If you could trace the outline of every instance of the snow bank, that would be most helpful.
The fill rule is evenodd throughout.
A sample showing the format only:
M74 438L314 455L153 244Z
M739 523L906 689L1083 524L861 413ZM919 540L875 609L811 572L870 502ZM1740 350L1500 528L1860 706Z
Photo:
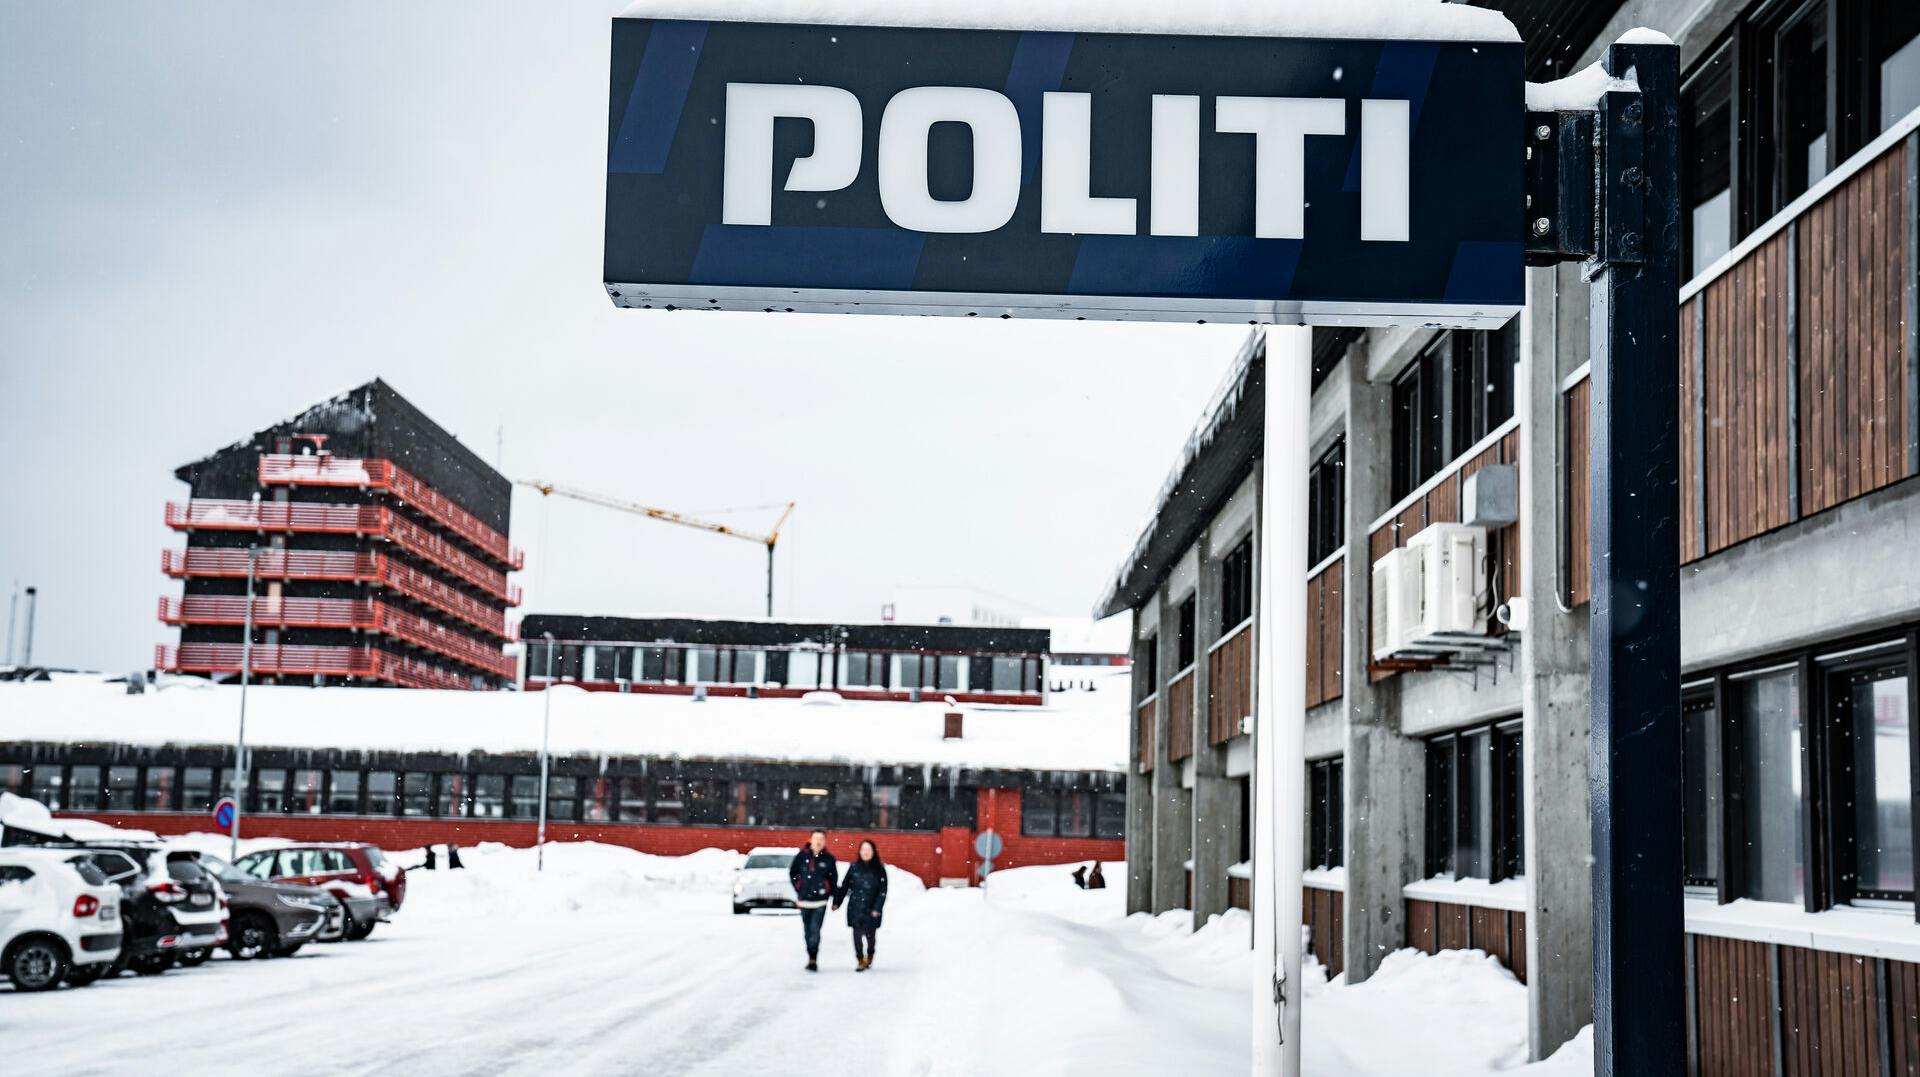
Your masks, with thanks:
M965 737L944 740L945 704L846 700L825 707L800 699L713 698L702 701L680 695L600 693L557 691L552 701L552 748L556 755L993 767L1047 771L1125 771L1127 756L1127 692L1076 693L1068 706L965 706ZM253 686L248 695L248 740L261 748L331 748L531 754L539 749L545 700L540 693L330 687ZM231 745L235 734L239 688L192 679L133 696L100 679L0 684L0 741L102 742L147 745Z
M1102 871L1109 885L1102 890L1084 890L1074 884L1072 872L1083 864L1036 866L996 870L985 882L986 901L1003 908L1054 916L1073 922L1086 924L1117 921L1124 916L1126 866L1124 860L1102 863Z
M1331 38L1393 38L1430 40L1514 42L1520 39L1512 24L1496 11L1431 0L1219 0L1170 4L1160 0L927 0L637 0L619 17L756 22L1016 30Z

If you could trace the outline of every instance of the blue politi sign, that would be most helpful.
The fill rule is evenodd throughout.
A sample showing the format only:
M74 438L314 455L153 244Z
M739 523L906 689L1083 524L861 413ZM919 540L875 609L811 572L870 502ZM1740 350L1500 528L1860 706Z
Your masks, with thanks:
M603 280L619 306L1361 324L1501 325L1523 302L1522 61L1518 43L1348 40L765 24L617 18L613 30Z

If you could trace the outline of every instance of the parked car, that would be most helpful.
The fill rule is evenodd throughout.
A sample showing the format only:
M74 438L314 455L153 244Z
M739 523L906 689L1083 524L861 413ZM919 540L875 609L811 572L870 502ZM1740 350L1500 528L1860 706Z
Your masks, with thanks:
M0 975L10 980L18 992L52 989L78 969L106 968L119 958L122 944L121 891L89 863L70 863L68 851L23 847L0 849ZM92 982L95 976L76 980L77 985Z
M174 966L182 953L208 949L222 943L223 899L218 883L198 865L192 853L168 851L157 842L132 840L115 842L101 840L63 846L69 863L89 863L120 889L123 939L119 958L110 966L80 966L68 977L77 984L128 969L142 975L157 975Z
M308 942L339 939L345 930L345 907L324 889L288 883L264 882L237 869L222 858L208 854L199 854L196 862L219 882L226 896L230 921L226 950L237 959L273 956L290 956Z
M406 889L406 871L374 845L347 842L292 845L241 856L233 866L255 880L306 885L326 891L340 902L345 912L344 938L357 941L370 935L379 921L391 919L403 903Z
M746 914L753 908L796 908L796 895L788 873L796 850L777 847L759 847L751 850L742 866L736 870L732 890L733 913Z

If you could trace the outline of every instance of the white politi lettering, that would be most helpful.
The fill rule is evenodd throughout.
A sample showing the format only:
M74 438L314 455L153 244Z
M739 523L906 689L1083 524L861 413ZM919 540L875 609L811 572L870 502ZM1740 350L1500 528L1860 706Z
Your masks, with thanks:
M880 202L887 217L900 228L933 233L979 233L997 230L1013 218L1020 198L1023 133L1018 112L1006 96L985 88L928 86L903 89L888 102L880 118L877 167ZM771 225L775 119L807 119L814 127L813 151L795 161L783 185L787 191L834 191L850 186L862 170L862 109L854 94L830 86L729 83L726 98L723 219L726 224ZM1340 99L1223 96L1216 99L1215 131L1255 136L1255 237L1296 240L1304 237L1306 138L1346 134L1346 102ZM1091 168L1092 94L1047 91L1042 108L1040 231L1048 233L1134 235L1138 230L1137 198L1093 195ZM1410 101L1366 99L1360 102L1360 239L1404 243L1410 238ZM1200 197L1200 97L1185 95L1152 95L1148 231L1157 236L1198 236ZM936 200L928 185L928 136L935 123L966 124L973 142L971 190L963 200Z
M1149 226L1151 234L1161 236L1197 236L1199 223L1200 100L1197 96L1155 95L1152 100L1151 133L1150 216Z
M1123 197L1095 197L1091 195L1091 93L1046 92L1043 96L1040 228L1045 233L1134 235L1137 231L1136 200Z
M1410 237L1410 102L1406 100L1370 100L1361 101L1361 240L1406 242Z
M1343 135L1345 128L1345 103L1337 99L1307 99L1222 96L1216 101L1216 129L1221 132L1255 135L1255 234L1257 238L1297 239L1304 238L1304 192L1305 138L1310 135Z
M944 233L978 233L996 230L1010 221L1018 205L1021 180L1021 127L1013 102L997 92L981 88L955 87L918 87L901 91L890 100L881 118L878 147L879 192L884 211L895 224L913 230ZM968 198L958 200L935 200L928 186L928 136L932 125L944 122L964 123L970 130L973 143L973 177Z
M821 85L727 84L723 182L723 222L732 225L771 225L773 138L775 118L807 119L813 124L813 153L794 161L784 185L785 191L836 191L851 185L858 176L861 160L862 113L858 99L846 89Z

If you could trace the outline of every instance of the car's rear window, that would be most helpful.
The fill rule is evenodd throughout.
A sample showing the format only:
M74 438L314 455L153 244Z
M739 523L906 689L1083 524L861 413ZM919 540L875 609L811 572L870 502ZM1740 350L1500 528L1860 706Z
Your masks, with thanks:
M94 886L101 886L108 884L108 877L101 869L90 860L82 859L69 860L70 865L81 878L88 884Z
M377 847L365 846L364 851L373 867L377 870L386 864L387 860L382 850Z
M190 882L206 879L206 873L196 861L189 859L170 859L167 866L170 877L177 881Z
M763 854L749 857L745 864L746 869L782 868L790 865L792 857L786 854Z

